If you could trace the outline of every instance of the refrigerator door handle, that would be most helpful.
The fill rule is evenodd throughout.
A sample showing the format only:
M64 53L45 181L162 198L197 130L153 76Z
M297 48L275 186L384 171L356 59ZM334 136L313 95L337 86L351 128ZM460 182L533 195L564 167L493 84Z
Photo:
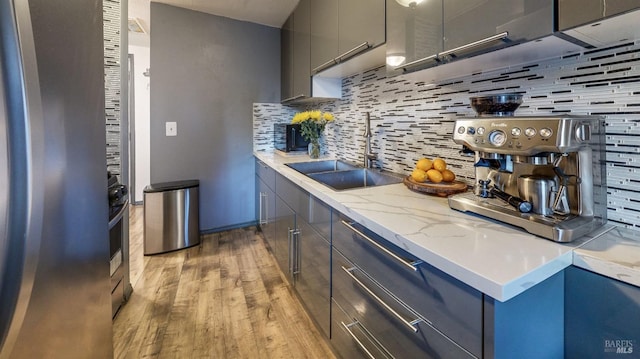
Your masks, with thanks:
M0 254L0 264L3 268L0 276L0 359L9 358L23 322L30 298L38 262L42 232L44 197L44 185L34 183L44 178L44 124L33 33L28 0L0 0L0 31L2 38L0 45L0 116L0 134L6 137L3 142L6 146L0 154L1 171L6 173L0 180L7 182L3 194L0 213L3 217L0 222L4 222L5 228L0 228L2 238Z

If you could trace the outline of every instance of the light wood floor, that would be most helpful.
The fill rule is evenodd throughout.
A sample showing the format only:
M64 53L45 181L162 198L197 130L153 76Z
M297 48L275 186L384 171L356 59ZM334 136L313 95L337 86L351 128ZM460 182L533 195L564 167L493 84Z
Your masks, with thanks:
M133 295L114 320L114 358L121 358L270 358L335 358L324 340L302 308L300 303L283 280L272 255L266 248L262 238L253 227L203 236L201 245L192 248L171 253L142 258L142 206L132 206L130 230Z

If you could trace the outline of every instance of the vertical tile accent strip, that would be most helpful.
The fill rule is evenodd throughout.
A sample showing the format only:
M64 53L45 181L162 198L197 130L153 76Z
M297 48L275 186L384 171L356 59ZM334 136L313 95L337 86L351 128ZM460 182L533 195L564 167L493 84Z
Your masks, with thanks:
M104 44L105 98L106 142L107 169L118 176L121 172L121 165L120 122L121 118L120 111L120 96L121 90L120 65L120 52L121 0L103 0Z

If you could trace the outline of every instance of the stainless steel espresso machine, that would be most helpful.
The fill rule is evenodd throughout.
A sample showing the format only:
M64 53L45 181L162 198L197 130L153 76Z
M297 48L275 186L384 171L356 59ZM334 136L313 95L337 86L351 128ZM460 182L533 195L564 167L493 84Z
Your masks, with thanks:
M449 196L449 205L453 209L475 213L522 228L531 233L558 242L569 242L598 228L606 223L606 188L604 119L593 116L562 116L554 117L529 117L487 116L456 120L452 139L475 153L475 191Z

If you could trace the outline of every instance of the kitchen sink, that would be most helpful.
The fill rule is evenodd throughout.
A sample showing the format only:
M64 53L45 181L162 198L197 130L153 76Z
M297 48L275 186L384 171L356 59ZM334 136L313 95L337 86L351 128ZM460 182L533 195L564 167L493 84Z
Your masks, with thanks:
M378 186L398 183L402 183L403 179L401 176L387 172L376 170L360 168L360 169L326 172L313 173L306 175L309 177L335 190L343 190L357 188Z
M321 161L302 162L286 164L288 166L301 173L306 174L316 173L321 172L325 172L340 171L357 169L357 166L343 161L337 160L325 160Z
M317 161L290 163L286 165L310 178L327 186L335 190L342 190L366 187L380 186L390 184L401 183L403 179L400 175L375 169L366 169L351 163L339 160L325 160L321 161Z

